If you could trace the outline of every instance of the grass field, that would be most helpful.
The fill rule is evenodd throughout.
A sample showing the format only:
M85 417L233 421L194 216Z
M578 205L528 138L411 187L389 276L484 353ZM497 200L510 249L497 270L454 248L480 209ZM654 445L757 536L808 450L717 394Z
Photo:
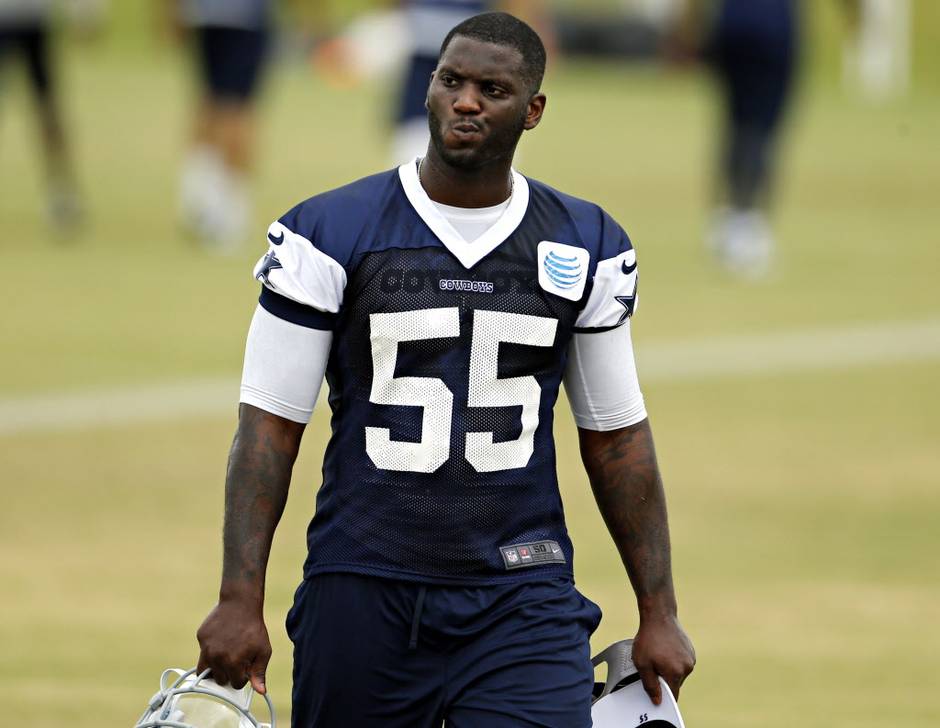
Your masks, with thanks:
M645 388L668 490L681 616L698 649L699 666L681 694L689 727L937 726L940 722L938 605L940 601L940 360L929 354L853 364L851 356L827 366L719 377L707 370L678 379L651 375ZM249 273L268 221L305 196L385 166L385 92L378 87L332 88L300 64L284 64L272 79L264 111L257 191L259 244L230 259L209 256L178 238L174 217L175 174L186 126L186 69L171 49L151 43L132 52L117 42L94 48L69 48L68 99L91 217L87 235L63 242L41 225L41 179L22 89L15 83L0 104L0 239L10 297L0 312L0 403L52 393L81 393L238 375L244 336L257 291ZM868 107L837 88L827 63L833 48L815 48L787 138L777 217L781 257L775 275L763 285L746 285L724 277L701 252L715 111L710 87L703 79L648 70L567 63L553 71L546 86L550 99L544 124L523 142L521 171L603 204L630 231L640 253L643 301L634 327L642 378L645 352L733 335L752 336L940 320L938 211L940 100L936 60L918 50L917 82L906 99ZM231 411L105 427L21 431L0 435L0 693L10 721L34 728L132 725L164 667L195 661L194 631L215 598L219 570L222 479L238 393L233 386ZM565 503L576 546L578 587L602 606L606 617L594 641L595 650L635 629L633 598L576 462L573 426L563 404L557 427ZM289 709L290 651L282 625L299 574L328 423L321 411L309 429L269 572L267 614L275 651L268 682L284 719ZM936 28L940 14L925 1L916 6L919 28ZM922 48L937 31L919 30Z

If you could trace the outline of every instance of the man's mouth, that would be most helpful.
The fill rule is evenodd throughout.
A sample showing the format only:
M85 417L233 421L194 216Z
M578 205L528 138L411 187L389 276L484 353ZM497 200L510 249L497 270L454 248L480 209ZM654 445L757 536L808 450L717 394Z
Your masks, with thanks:
M477 135L481 132L481 126L475 122L465 121L461 121L451 125L451 131L458 137L464 138L467 137Z

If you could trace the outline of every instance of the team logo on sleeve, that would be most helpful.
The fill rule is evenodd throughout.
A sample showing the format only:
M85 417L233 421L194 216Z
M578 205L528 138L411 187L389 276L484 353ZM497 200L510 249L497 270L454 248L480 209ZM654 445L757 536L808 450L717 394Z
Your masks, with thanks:
M538 268L539 284L545 291L573 301L579 300L583 293L586 281L591 254L584 248L548 241L541 241L538 246Z
M276 287L269 281L269 276L272 270L283 268L282 263L278 260L274 251L270 251L263 258L258 267L255 277L271 288Z
M621 315L617 323L618 326L624 323L629 318L633 316L635 312L637 299L635 290L634 294L629 296L614 296L615 300L623 306L625 310Z
M630 286L631 291L629 295L615 295L614 298L624 309L617 323L618 326L634 315L637 304L637 293L638 279L636 255L632 249L624 253L621 262L621 271L624 275L633 277L627 281ZM628 259L632 261L628 265Z

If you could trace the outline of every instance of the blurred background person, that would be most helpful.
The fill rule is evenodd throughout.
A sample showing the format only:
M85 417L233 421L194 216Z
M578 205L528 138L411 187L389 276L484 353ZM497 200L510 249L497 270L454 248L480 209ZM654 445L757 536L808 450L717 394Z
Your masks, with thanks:
M54 31L53 27L54 3L50 0L0 0L0 71L6 71L8 66L18 61L25 69L34 103L40 134L46 185L46 210L49 223L56 231L66 233L74 231L81 223L84 217L83 205L78 190L67 124L61 106L60 80L56 71L52 48ZM100 0L71 0L69 17L85 29L91 29L100 17L103 6Z
M181 173L179 195L180 218L185 231L210 250L232 253L245 240L252 217L250 175L254 164L257 97L267 59L274 13L273 0L169 0L173 27L188 36L196 63L198 88L190 142Z
M767 217L776 170L775 155L780 130L791 95L799 45L799 21L796 0L689 0L681 14L677 32L670 37L672 55L683 60L699 56L713 69L722 95L724 111L721 131L713 218L705 242L721 265L734 274L750 278L761 278L770 271L775 247L774 238Z
M910 78L910 24L911 12L909 0L843 0L852 31L846 40L843 50L843 81L848 88L859 90L863 96L872 101L883 101L902 94L907 90Z

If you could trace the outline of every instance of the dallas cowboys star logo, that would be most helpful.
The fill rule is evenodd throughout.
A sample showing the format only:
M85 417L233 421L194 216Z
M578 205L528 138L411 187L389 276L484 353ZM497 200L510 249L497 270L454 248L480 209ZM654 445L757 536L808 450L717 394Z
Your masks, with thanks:
M270 251L265 256L257 273L256 278L271 288L276 288L270 281L269 276L272 270L283 268L274 251Z
M615 300L623 306L625 310L618 321L616 326L619 326L624 323L627 319L633 315L636 307L636 300L638 281L638 274L633 289L633 294L628 296L614 296ZM631 271L636 269L635 263Z

